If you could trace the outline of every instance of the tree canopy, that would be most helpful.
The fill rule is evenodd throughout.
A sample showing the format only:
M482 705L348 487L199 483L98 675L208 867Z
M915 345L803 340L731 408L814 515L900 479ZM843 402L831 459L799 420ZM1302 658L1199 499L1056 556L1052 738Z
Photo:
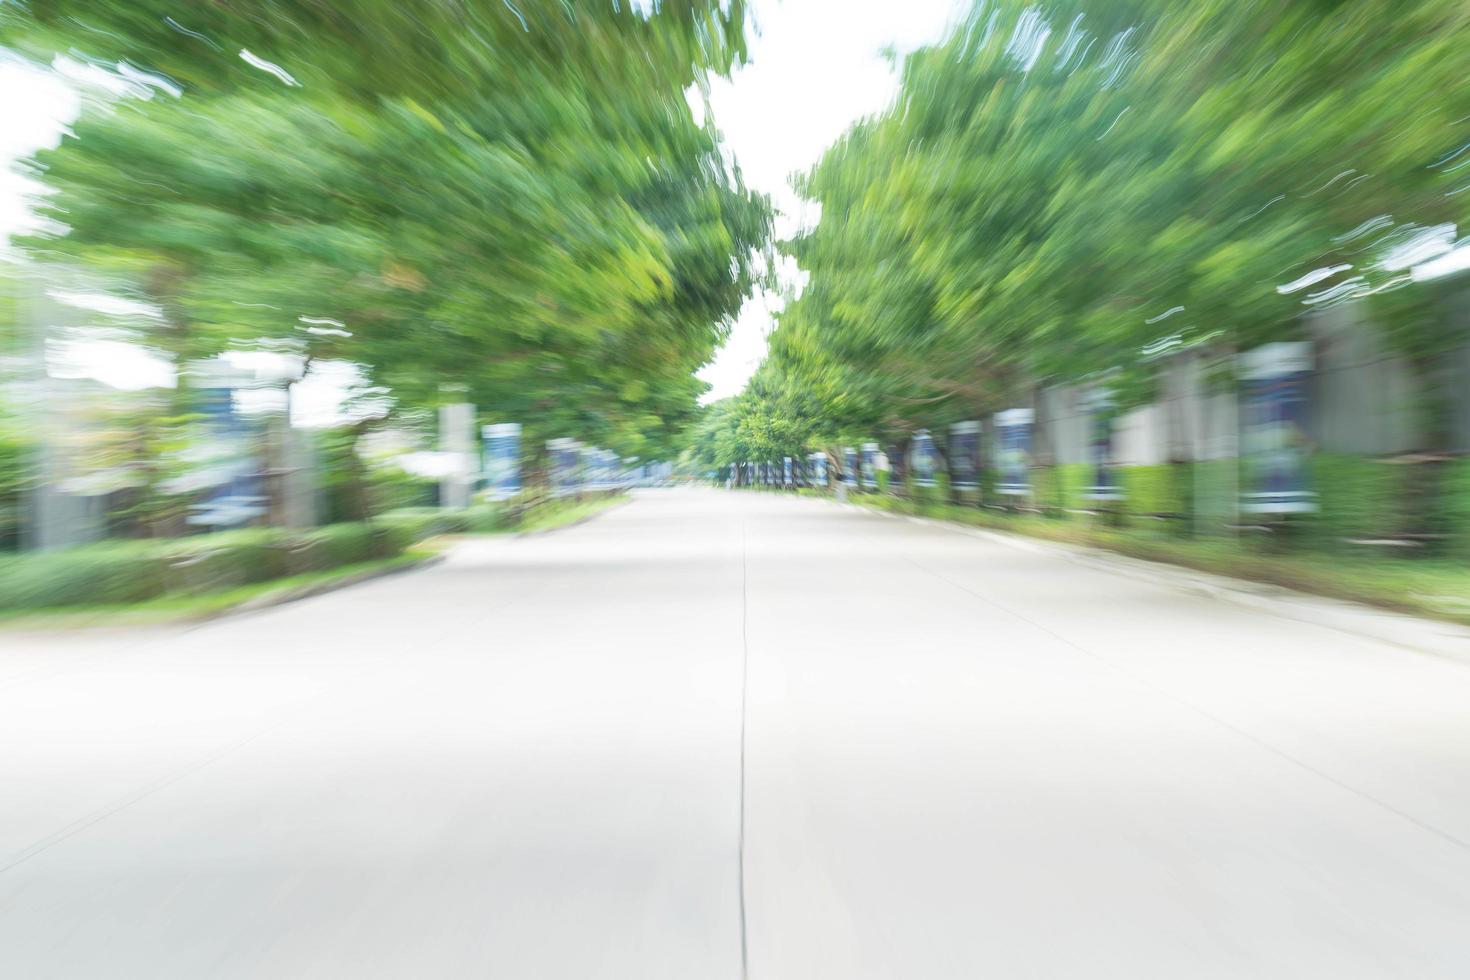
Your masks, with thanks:
M796 182L799 191L820 205L821 222L783 246L809 275L807 287L781 316L764 373L750 390L795 388L817 396L826 432L900 433L1026 402L1040 384L1078 381L1103 370L1137 371L1149 352L1196 343L1234 351L1297 333L1304 313L1345 302L1373 303L1402 351L1439 350L1464 339L1463 323L1412 313L1435 297L1409 273L1410 265L1453 241L1470 205L1470 91L1462 81L1470 8L1456 0L1341 0L1288 4L1248 0L1029 0L980 1L944 41L905 59L899 93L890 109L856 125Z
M181 359L269 339L316 357L358 361L403 404L432 404L446 385L494 416L526 421L532 438L573 434L636 455L660 453L697 413L697 368L710 359L754 279L754 257L767 238L768 206L724 159L714 125L698 121L686 98L709 73L729 70L745 49L743 4L685 1L649 7L586 2L387 2L211 4L181 12L175 4L36 1L5 14L3 39L33 53L72 49L117 66L136 94L92 107L61 146L38 160L53 194L46 207L66 232L29 241L33 253L110 276L112 287L157 303L167 320L148 340Z

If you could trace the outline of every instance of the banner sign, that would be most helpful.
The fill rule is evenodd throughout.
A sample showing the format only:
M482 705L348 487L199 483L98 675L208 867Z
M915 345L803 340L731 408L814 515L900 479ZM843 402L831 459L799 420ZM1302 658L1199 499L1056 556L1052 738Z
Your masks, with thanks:
M996 413L995 424L997 437L999 478L996 489L999 494L1014 496L1026 495L1030 493L1029 476L1032 426L1034 419L1034 412L1026 407Z
M879 448L878 443L869 442L862 445L862 451L860 481L863 490L876 489L877 485L876 477L878 464Z
M221 385L201 388L198 395L200 412L205 418L208 433L203 450L194 454L199 463L188 476L188 482L198 486L213 488L204 503L192 507L187 524L219 528L238 526L267 514L268 500L252 447L249 428L235 405L234 388Z
M578 480L580 464L580 448L576 440L567 438L551 440L547 445L551 464L552 487L554 496L561 497L577 494L580 488Z
M576 486L579 493L592 489L593 482L596 478L596 465L595 450L589 446L579 444L576 455Z
M888 481L889 490L902 490L905 485L908 460L900 445L890 445L888 449L880 452L877 458L877 471L887 470L889 474Z
M1310 449L1307 382L1313 367L1312 345L1308 342L1278 342L1243 353L1238 361L1243 385L1245 423L1242 438L1245 486L1241 507L1247 513L1305 513L1317 511L1317 495L1310 489L1308 467Z
M784 486L789 487L793 486L793 458L787 455L784 459Z
M936 485L936 475L943 464L929 430L920 430L913 438L910 454L912 462L912 471L915 485L921 487L932 487Z
M950 428L950 452L949 465L953 488L957 490L977 490L979 486L982 456L980 443L982 427L980 421L966 421L953 424Z
M1091 482L1084 496L1093 500L1117 500L1124 496L1118 483L1113 461L1113 430L1116 413L1114 400L1111 390L1104 388L1094 388L1087 397L1086 402L1090 428L1089 461L1091 473Z
M843 483L851 488L857 488L858 464L858 458L856 450L851 447L843 447L844 464Z
M520 463L521 426L516 423L502 423L482 426L482 440L484 456L483 476L488 493L493 500L505 500L518 494L522 490Z
M827 462L826 453L812 453L809 458L809 469L812 486L821 489L826 489L828 485Z

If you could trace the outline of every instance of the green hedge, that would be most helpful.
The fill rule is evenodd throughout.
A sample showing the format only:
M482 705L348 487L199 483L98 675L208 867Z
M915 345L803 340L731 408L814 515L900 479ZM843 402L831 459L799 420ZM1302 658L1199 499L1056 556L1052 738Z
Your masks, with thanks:
M950 502L950 488L948 475L943 472L937 472L934 477L934 485L929 487L919 486L911 474L906 477L905 482L906 494L908 498L916 502L935 505L946 504Z
M1129 516L1162 515L1181 515L1189 513L1188 496L1192 473L1187 465L1173 464L1119 467L1118 471L1120 484L1124 493L1123 508Z
M1440 507L1450 539L1448 551L1459 558L1470 558L1470 459L1458 459L1448 464L1444 475Z
M1303 522L1310 538L1319 546L1337 546L1346 538L1376 537L1393 534L1404 530L1402 485L1407 467L1387 464L1371 458L1319 453L1311 460L1310 475L1313 489L1318 493L1318 512Z
M1086 464L1059 464L1047 467L1034 467L1030 472L1035 503L1041 509L1048 512L1062 512L1085 509L1089 503L1084 496L1090 481L1091 468Z
M156 548L144 548L132 543L105 543L60 551L8 556L0 560L0 609L42 608L99 603L124 603L140 601L164 594L170 579L169 563Z
M0 610L38 609L88 605L116 605L134 603L169 595L198 595L395 556L419 541L440 534L498 529L504 520L500 507L480 505L457 513L415 508L391 512L372 522L346 523L305 530L265 528L220 532L179 539L101 542L52 552L26 553L0 557Z

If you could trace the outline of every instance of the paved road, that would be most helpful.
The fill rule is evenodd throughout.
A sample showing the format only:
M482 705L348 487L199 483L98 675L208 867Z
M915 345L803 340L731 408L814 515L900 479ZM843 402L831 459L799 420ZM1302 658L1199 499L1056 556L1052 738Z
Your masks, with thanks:
M753 979L1470 977L1470 660L1430 655L1115 573L1036 547L860 513L825 502L765 495L653 491L589 524L550 535L467 543L441 566L199 628L40 636L0 634L0 978L453 977L710 980Z

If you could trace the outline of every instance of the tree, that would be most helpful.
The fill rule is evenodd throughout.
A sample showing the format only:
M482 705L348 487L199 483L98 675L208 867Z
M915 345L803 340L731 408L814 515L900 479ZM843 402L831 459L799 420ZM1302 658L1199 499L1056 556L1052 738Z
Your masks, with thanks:
M796 186L821 206L822 222L785 246L810 276L805 292L784 313L771 339L772 368L821 398L831 422L885 436L1023 402L1042 384L1073 382L1109 368L1136 374L1148 348L1208 344L1226 353L1298 333L1303 313L1348 301L1378 302L1401 349L1440 352L1465 338L1462 322L1423 314L1433 292L1410 285L1404 256L1465 218L1464 172L1470 92L1457 78L1470 28L1470 8L1452 0L1415 0L1388 8L1371 0L1283 4L1234 0L1088 0L1065 2L980 2L944 41L905 60L899 94L889 110L852 128Z
M680 0L640 13L627 4L469 2L213 5L183 14L162 3L92 4L35 0L23 14L7 12L2 36L35 52L70 46L156 74L155 90L178 84L183 93L124 100L87 115L60 148L40 159L65 236L32 240L32 252L93 270L164 308L167 323L150 340L180 360L262 341L315 358L353 359L403 405L432 405L448 384L493 416L525 420L530 441L571 433L636 456L660 453L695 415L703 387L691 374L712 355L753 279L753 254L767 238L768 206L723 162L715 128L695 123L684 90L708 73L727 70L743 51L743 4Z

